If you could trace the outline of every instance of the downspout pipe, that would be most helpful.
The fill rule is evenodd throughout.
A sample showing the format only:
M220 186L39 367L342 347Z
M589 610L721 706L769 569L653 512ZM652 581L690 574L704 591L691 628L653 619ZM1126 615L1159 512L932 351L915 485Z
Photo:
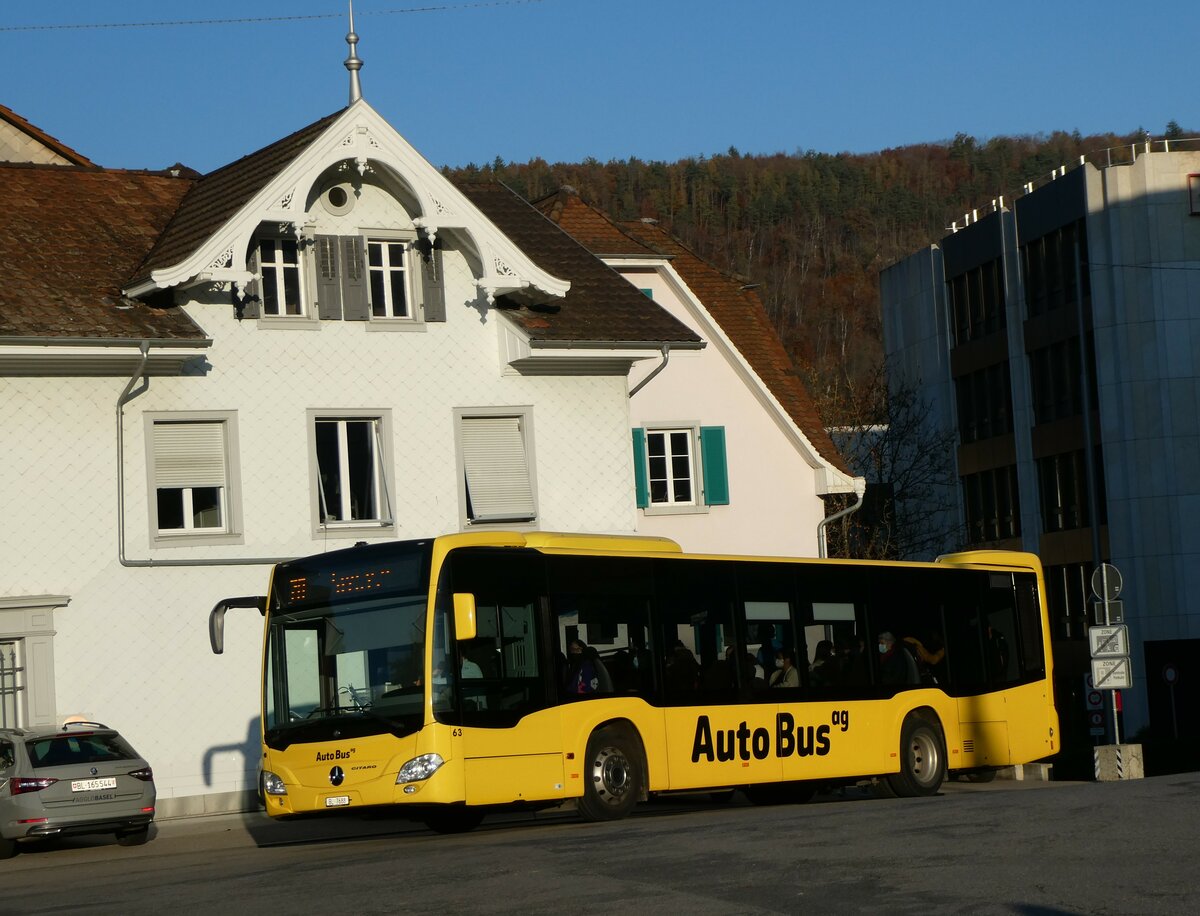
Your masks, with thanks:
M826 530L829 524L852 514L861 508L864 500L865 486L863 491L855 491L855 502L846 508L832 515L822 519L817 526L817 531L819 558L824 559L828 557Z
M140 361L116 402L117 462L117 493L118 555L121 566L135 568L172 567L209 567L274 565L294 558L292 557L167 560L139 559L128 559L125 554L125 513L123 408L134 396L133 389L145 375L150 348L150 341L143 340L139 342Z
M630 399L635 395L662 371L665 369L669 361L670 351L671 347L670 343L664 342L660 348L662 355L662 362L657 366L640 382L629 392L628 397Z

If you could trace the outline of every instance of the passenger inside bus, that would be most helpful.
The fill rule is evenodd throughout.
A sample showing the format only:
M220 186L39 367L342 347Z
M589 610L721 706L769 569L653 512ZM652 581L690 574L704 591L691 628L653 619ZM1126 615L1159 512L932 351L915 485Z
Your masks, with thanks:
M891 631L882 631L878 637L879 667L882 684L899 684L912 685L920 683L920 678L915 660L905 647L897 642Z

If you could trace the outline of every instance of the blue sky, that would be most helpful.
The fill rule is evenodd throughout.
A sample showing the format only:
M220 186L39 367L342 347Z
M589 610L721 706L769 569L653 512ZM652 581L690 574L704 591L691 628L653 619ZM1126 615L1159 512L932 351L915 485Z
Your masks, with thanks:
M541 157L551 162L619 159L670 160L737 149L747 153L868 151L951 138L960 131L980 138L1070 130L1129 132L1140 126L1159 136L1170 119L1200 133L1195 1L1163 0L1147 7L1097 0L1085 5L1053 1L992 3L805 2L798 0L543 0L536 2L439 0L356 0L364 97L429 160L439 166ZM0 13L0 102L101 165L157 169L179 161L205 172L245 155L345 105L347 92L345 0L60 0L36 5L8 0ZM18 26L320 15L342 18L182 27L16 30ZM384 12L443 6L428 12Z

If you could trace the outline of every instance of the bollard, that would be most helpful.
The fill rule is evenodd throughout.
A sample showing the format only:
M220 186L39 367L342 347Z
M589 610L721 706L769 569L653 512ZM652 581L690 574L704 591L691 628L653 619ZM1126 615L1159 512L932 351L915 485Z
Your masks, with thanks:
M1138 744L1097 745L1094 750L1095 777L1097 781L1112 781L1144 778L1144 771L1142 745Z

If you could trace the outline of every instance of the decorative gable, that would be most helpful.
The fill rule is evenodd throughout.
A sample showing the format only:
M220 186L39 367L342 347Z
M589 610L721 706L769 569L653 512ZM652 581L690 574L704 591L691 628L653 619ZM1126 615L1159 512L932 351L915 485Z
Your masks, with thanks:
M476 286L492 304L498 295L532 291L535 298L554 299L565 295L571 284L538 266L362 99L342 111L200 180L126 291L131 296L144 296L158 289L216 282L233 284L243 298L262 267L254 263L256 238L270 231L303 247L315 245L316 236L350 211L339 213L339 204L330 205L329 190L342 187L352 208L372 205L383 192L397 205L391 228L436 251L439 236L451 231L469 253Z

